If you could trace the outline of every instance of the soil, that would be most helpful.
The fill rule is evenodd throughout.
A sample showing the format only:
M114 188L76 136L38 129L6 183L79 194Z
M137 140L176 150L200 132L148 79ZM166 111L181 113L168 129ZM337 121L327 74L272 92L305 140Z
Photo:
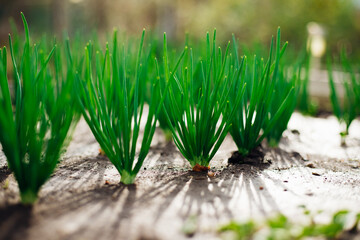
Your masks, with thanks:
M247 158L239 158L236 153L236 147L229 135L210 164L211 174L204 172L193 172L190 165L181 155L173 144L166 141L160 129L156 131L150 152L134 184L127 187L119 183L120 175L105 156L99 155L99 147L83 119L77 127L73 139L65 155L52 177L41 189L39 199L33 207L25 207L20 205L17 185L13 175L7 168L5 156L0 155L0 239L174 239L218 239L217 228L231 220L241 221L250 219L261 220L279 213L286 215L293 221L300 222L307 221L301 206L305 206L312 212L323 211L315 218L320 222L327 222L333 213L344 208L355 213L360 213L360 121L356 120L352 125L345 146L341 146L340 127L335 117L314 118L295 113L291 119L287 130L278 148L270 149L265 142Z

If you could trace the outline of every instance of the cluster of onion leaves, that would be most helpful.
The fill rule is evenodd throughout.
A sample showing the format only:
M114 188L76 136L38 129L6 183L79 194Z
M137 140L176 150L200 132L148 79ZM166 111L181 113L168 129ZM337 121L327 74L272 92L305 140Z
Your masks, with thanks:
M333 73L331 60L328 57L327 64L329 80L330 94L330 98L333 110L334 115L336 116L340 123L345 123L345 130L339 134L343 137L347 136L349 133L349 128L351 124L356 117L360 115L360 78L355 74L349 61L346 54L345 49L341 53L340 60L344 73L342 76L342 83L344 88L344 92L343 101L341 102L337 92L334 80L334 75Z
M273 49L273 38L271 42L269 58L266 64L263 59L259 59L254 56L252 67L250 70L246 61L244 67L245 68L244 81L246 85L246 89L241 101L240 107L237 108L230 130L231 135L238 148L239 153L243 156L247 155L262 142L262 141L272 130L276 125L278 121L284 119L284 112L293 110L288 107L293 104L289 97L293 94L294 89L290 88L286 95L280 101L276 108L272 108L272 102L274 95L279 93L276 90L276 83L279 78L279 61L286 48L287 43L281 49L280 28L278 29L275 56L275 62L272 61ZM236 105L236 96L239 91L239 82L234 81L232 86L230 86L231 92L229 99L231 105ZM234 54L236 63L235 66L243 64L245 57L240 60L238 56L235 38L233 36L234 50Z
M202 77L201 66L202 62L200 60L206 53L206 42L201 41L199 42L193 41L197 44L195 47L198 51L194 52L192 57L194 62L196 63L193 70L193 78L196 79L196 78L201 79ZM159 127L163 130L165 137L166 140L168 141L172 140L172 133L169 126L166 115L165 110L169 108L170 106L170 101L165 99L164 103L165 107L160 111L159 118ZM171 63L176 61L176 57L177 51L173 50L169 52L171 53L169 54L168 52L168 57L167 61ZM200 81L194 81L194 83L193 88L198 90L201 86L202 82ZM189 45L190 39L190 35L186 33L185 40L185 47ZM162 62L159 64L160 72L164 73L163 66L164 68L164 64ZM165 85L165 81L161 81L161 82L163 89L166 84ZM197 97L195 94L195 102ZM169 97L165 95L166 99ZM159 60L164 60L160 58Z
M93 54L93 47L90 42L85 49L85 74L77 74L77 87L79 104L83 115L94 136L102 149L121 175L120 183L129 184L134 183L137 174L141 168L149 149L155 131L157 119L162 101L160 91L159 79L155 77L151 81L150 90L152 99L148 99L148 113L144 129L140 129L140 124L145 107L145 93L146 79L140 77L144 74L143 64L150 60L142 55L145 35L145 29L142 34L137 54L133 52L126 51L125 45L121 48L118 47L117 32L114 31L112 46L112 51L107 43L104 54L100 50ZM141 131L143 131L140 149L136 155L138 138ZM95 70L92 69L95 62ZM131 59L135 55L135 60Z
M19 187L22 204L33 204L36 200L40 189L54 171L64 147L64 143L68 136L68 132L73 122L73 117L75 102L73 98L73 81L65 79L61 81L55 78L57 68L50 68L49 63L55 51L55 45L47 56L38 45L30 43L29 30L27 22L23 14L21 14L25 29L25 40L22 53L18 52L19 56L15 56L11 38L9 34L10 49L16 85L15 91L15 106L12 105L7 73L7 52L5 47L1 50L0 71L0 142L10 168L13 172ZM68 62L69 75L72 70Z
M147 103L151 102L152 94L150 85L153 79L158 77L158 71L163 72L162 67L163 66L162 61L161 51L162 49L162 45L158 39L152 34L149 35L147 37L148 46L144 50L146 61L143 62L142 66L143 70L140 77L146 80L145 101ZM165 112L161 109L157 117L159 125L158 125L162 131L164 135L166 142L172 142L172 135L167 122ZM160 82L162 88L166 88L164 82ZM164 104L168 104L168 102L164 100ZM153 60L156 59L156 61Z
M297 99L300 87L299 80L300 73L300 69L298 66L294 66L292 73L289 69L280 66L275 85L274 92L271 102L270 110L266 120L264 129L269 124L284 101L287 97L286 104L286 108L281 114L278 120L270 130L267 135L266 138L270 147L277 147L281 139L283 133L287 128L288 123L296 107L297 103Z
M227 134L234 114L239 105L245 89L245 85L241 84L241 78L244 69L242 64L237 66L231 65L231 56L229 53L230 44L228 44L224 54L220 47L216 47L216 31L214 31L212 43L208 32L206 42L206 54L199 64L199 74L194 74L194 67L193 52L191 48L186 47L172 71L169 69L168 60L168 54L166 40L166 35L164 35L164 81L169 84L168 92L163 92L166 96L166 104L164 104L164 112L175 144L181 153L189 162L194 171L208 170L209 163L216 153ZM241 86L237 89L239 90L234 99L234 103L231 107L228 100L230 92L229 86L234 82L239 82ZM223 114L224 108L228 114Z

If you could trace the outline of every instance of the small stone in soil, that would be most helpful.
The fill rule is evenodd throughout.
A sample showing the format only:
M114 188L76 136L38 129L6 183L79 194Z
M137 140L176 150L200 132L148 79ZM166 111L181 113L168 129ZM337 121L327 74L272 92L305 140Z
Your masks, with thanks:
M295 134L296 135L300 135L300 133L297 129L293 129L292 131L291 129L291 133Z
M208 177L212 178L213 177L215 176L215 173L211 171L208 172Z
M266 159L264 159L263 163L266 164L272 164L272 159L268 158Z
M306 165L307 167L311 168L315 168L315 165L312 163L310 163Z

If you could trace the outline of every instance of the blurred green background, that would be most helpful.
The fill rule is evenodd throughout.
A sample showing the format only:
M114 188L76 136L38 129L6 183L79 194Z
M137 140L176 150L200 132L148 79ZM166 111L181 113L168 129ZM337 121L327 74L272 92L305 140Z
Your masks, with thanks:
M231 39L231 33L235 33L239 40L249 45L255 42L264 43L269 42L271 35L275 34L277 26L281 26L283 39L289 41L291 47L297 49L305 46L308 36L308 22L315 22L320 25L327 44L327 49L336 54L345 45L350 54L360 56L360 0L223 0L219 1L213 0L173 0L169 1L161 0L27 0L0 0L0 43L4 46L7 42L7 36L11 29L8 19L12 18L19 29L23 29L19 12L23 11L28 20L32 34L53 33L60 34L66 29L70 35L78 32L86 35L95 29L101 34L111 31L115 27L125 32L140 34L142 28L152 29L156 33L160 34L165 31L171 39L182 44L185 32L196 38L205 36L205 32L211 30L216 27L218 31L218 39L223 42Z

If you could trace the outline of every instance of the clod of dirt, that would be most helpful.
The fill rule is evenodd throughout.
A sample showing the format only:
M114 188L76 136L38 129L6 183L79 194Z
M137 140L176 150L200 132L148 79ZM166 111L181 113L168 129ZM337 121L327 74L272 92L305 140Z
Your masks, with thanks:
M312 163L310 163L306 165L308 168L315 168L315 165Z
M265 154L261 146L259 146L256 148L246 156L242 156L238 151L233 152L231 157L228 159L228 163L231 164L246 164L254 166L258 166L269 165L272 163L271 159L266 159L264 158Z
M291 129L291 133L295 135L300 135L300 133L297 129L293 129L292 131Z

